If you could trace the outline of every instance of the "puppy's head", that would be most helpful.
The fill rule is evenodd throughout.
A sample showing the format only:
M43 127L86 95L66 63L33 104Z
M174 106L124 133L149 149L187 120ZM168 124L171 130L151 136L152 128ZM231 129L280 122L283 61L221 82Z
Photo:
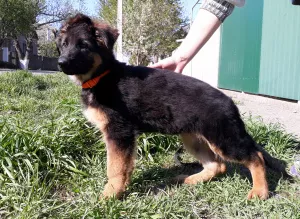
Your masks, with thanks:
M63 72L69 75L75 75L78 77L89 79L97 68L101 65L105 64L106 61L113 58L113 47L119 33L114 29L105 24L91 20L90 18L82 14L78 14L73 17L69 18L62 26L56 37L56 42L59 53L58 65Z

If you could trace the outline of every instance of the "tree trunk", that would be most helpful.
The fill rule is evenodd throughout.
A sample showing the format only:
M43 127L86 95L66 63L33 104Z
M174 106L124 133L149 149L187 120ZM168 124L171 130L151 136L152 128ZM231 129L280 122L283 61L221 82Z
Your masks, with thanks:
M17 38L15 39L13 39L13 44L16 50L18 61L19 59L19 64L22 69L23 69L22 67L22 63L21 65L20 60L24 59L23 58L23 54L22 52Z
M158 62L158 55L155 55L153 58L153 62L156 63Z
M20 68L24 70L28 70L29 62L29 57L31 50L32 40L31 38L27 38L26 41L26 48L25 55L22 53L18 40L16 39L13 40L14 46L16 50L19 62L19 64Z
M137 52L136 57L136 61L135 65L138 66L139 64L139 54Z
M146 55L145 54L141 54L140 61L140 65L145 66L146 66L150 63L147 63L148 60Z
M23 60L19 59L19 64L21 69L26 70L28 70L29 63L29 59L28 58L26 59L21 59Z

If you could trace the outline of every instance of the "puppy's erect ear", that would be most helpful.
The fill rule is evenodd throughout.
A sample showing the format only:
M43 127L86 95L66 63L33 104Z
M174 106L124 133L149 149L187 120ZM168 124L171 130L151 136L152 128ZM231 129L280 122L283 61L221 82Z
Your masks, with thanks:
M113 47L119 35L118 30L111 27L106 24L101 23L97 22L94 22L95 34L96 39L98 43L100 46L104 46L110 50L113 50Z

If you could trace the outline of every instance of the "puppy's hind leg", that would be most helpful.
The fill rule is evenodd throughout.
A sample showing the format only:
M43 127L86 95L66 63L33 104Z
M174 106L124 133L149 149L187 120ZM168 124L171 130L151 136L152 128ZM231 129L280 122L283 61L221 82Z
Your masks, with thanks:
M250 170L253 181L253 188L248 194L247 198L250 199L257 197L263 200L268 198L268 186L266 178L266 171L264 158L262 153L256 148L254 140L247 134L234 137L224 140L222 146L223 150L215 145L210 145L210 148L217 154L225 160L233 162L242 164Z
M255 197L257 197L263 200L268 198L268 186L266 178L266 171L264 159L262 153L258 151L257 151L252 154L252 155L248 161L242 162L250 171L252 176L253 182L253 187L248 194L247 199L251 199Z
M225 163L215 154L211 150L208 145L208 142L195 134L181 134L182 140L187 151L200 161L204 169L199 173L188 176L189 175L181 175L177 177L177 181L187 184L196 184L199 182L203 182L208 181L218 175L225 173L226 169Z

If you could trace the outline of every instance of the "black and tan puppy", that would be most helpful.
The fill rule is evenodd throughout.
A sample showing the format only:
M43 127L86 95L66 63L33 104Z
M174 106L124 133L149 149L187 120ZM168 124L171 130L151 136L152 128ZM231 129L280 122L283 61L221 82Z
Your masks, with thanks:
M58 62L63 72L75 78L82 86L82 99L86 118L100 129L103 134L107 150L107 169L108 181L104 190L104 196L109 197L115 195L119 197L125 190L125 186L129 183L134 164L136 137L143 132L158 132L168 134L177 134L181 135L186 150L195 156L203 166L203 170L198 174L181 176L177 178L184 183L191 184L210 180L217 175L225 172L226 168L224 161L236 162L244 165L250 170L253 180L253 189L249 192L248 197L250 199L256 196L262 199L268 198L268 185L266 179L266 173L265 164L284 173L284 167L279 166L277 160L273 158L257 145L246 131L237 108L231 99L218 90L199 80L166 70L161 70L144 67L129 66L119 62L114 58L113 47L118 35L117 31L104 24L94 21L81 13L66 21L61 28L57 38L57 43L60 54Z

